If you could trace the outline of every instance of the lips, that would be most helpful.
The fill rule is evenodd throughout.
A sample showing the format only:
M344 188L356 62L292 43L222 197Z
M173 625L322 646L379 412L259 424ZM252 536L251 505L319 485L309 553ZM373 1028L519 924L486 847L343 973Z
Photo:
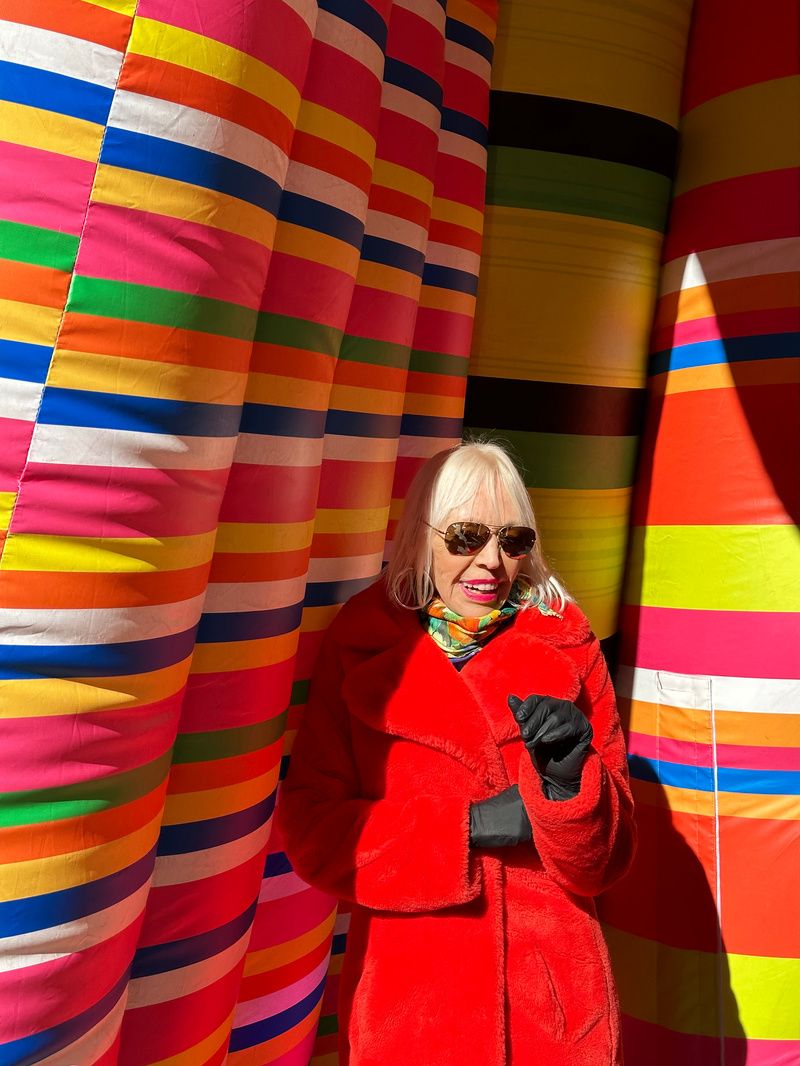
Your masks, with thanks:
M499 586L499 582L487 582L478 581L474 582L460 582L460 585L466 598L474 602L484 604L491 603L495 601L497 597Z

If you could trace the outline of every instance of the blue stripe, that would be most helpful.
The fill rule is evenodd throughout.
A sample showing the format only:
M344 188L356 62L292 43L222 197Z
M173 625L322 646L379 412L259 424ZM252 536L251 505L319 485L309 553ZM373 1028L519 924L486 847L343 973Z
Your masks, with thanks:
M311 199L300 194L286 191L281 200L279 217L283 221L317 231L346 242L357 248L361 247L364 227L363 222L349 213L329 205L321 201Z
M332 955L341 954L345 951L347 938L347 933L341 933L333 936L332 941Z
M291 873L293 868L285 852L277 852L268 854L265 864L264 877L273 877Z
M238 435L242 409L237 405L215 404L106 393L54 387L46 387L44 394L38 420L44 424L91 427L186 436L217 437L229 437Z
M476 275L465 271L429 263L425 265L423 276L423 284L430 285L474 295L477 293L478 279Z
M794 332L719 339L684 345L654 353L651 357L649 371L653 375L684 368L744 361L756 361L770 359L790 358L800 356L800 333Z
M11 102L78 118L103 126L107 121L113 96L113 89L34 67L0 61L0 82L2 98Z
M331 582L321 582L309 583L306 590L305 607L311 607L328 606L345 602L352 596L374 583L375 577L368 577Z
M334 409L329 409L326 423L326 432L337 435L388 439L398 437L401 421L400 416L375 414L366 412L341 411Z
M250 403L244 403L242 414L240 432L244 433L295 437L307 439L318 439L324 437L326 412L287 407Z
M258 639L280 635L293 631L300 625L302 613L302 602L284 607L261 611L207 613L202 616L197 633L197 643L229 642Z
M485 124L463 113L443 107L441 114L441 128L468 138L485 147L488 140L488 132Z
M136 953L131 970L131 980L142 977L184 968L200 961L213 957L234 944L249 930L253 920L257 905L257 901L248 907L246 911L229 922L215 929L190 937L164 944L159 944L139 949Z
M229 1049L234 1052L255 1046L291 1029L310 1014L322 998L327 978L323 977L315 989L308 995L289 1008L263 1020L233 1029L230 1040Z
M349 25L354 27L372 39L382 51L385 51L387 35L387 25L376 10L365 0L319 0L319 8L333 14Z
M125 869L79 886L35 896L0 903L0 937L25 934L39 929L45 929L79 919L114 905L137 891L151 877L156 851L155 846L147 854Z
M365 235L362 244L362 258L366 260L400 268L418 276L422 274L425 260L422 252L391 240Z
M408 91L426 100L434 106L437 110L441 109L442 99L442 88L439 83L419 69L397 59L387 56L385 60L384 75L384 80Z
M193 185L211 189L248 202L273 214L277 213L281 197L280 187L268 176L242 163L205 150L181 144L165 139L108 126L100 158L102 163L177 180Z
M88 1032L105 1018L122 996L129 981L129 974L127 969L117 980L110 990L93 1005L78 1015L41 1032L4 1043L0 1047L0 1066L32 1066L55 1053L66 1048Z
M405 414L402 419L401 430L402 435L425 437L442 437L457 438L461 436L463 421L459 418L450 418L430 416Z
M479 54L491 62L494 54L494 47L491 41L484 35L472 27L448 16L446 23L446 29L445 34L446 38L467 48Z
M87 645L1 645L0 680L55 678L76 678L123 676L162 669L182 661L190 655L195 645L195 627L181 633L138 641Z
M242 838L262 826L273 814L275 803L274 790L268 797L252 807L226 815L194 822L162 826L157 849L158 856L190 853L207 849Z
M0 339L0 377L17 380L44 383L52 359L53 347Z
M770 771L719 767L717 771L718 791L722 793L739 793L765 795L800 795L800 771ZM639 755L631 755L628 760L631 776L637 779L670 786L710 792L714 791L714 768L649 759Z

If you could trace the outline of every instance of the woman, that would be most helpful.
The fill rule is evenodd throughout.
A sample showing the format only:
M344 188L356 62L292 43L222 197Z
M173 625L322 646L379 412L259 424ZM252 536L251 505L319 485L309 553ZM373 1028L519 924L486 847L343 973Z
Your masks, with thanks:
M626 871L633 851L634 833L624 747L607 667L586 619L551 574L542 556L528 493L512 462L496 444L466 444L431 458L414 479L396 535L394 557L381 579L346 603L326 635L278 809L288 853L303 879L354 904L340 989L340 1063L361 1066L606 1066L621 1062L618 1014L613 980L592 899Z

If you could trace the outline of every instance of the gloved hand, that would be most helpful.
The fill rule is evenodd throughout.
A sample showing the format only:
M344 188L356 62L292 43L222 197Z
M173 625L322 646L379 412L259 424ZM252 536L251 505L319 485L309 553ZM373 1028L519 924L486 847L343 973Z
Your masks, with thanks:
M513 785L487 799L470 805L470 846L491 848L516 845L520 843L532 840L532 828L517 786Z
M550 696L530 695L523 701L514 695L509 695L508 704L519 726L521 735L535 768L541 777L544 792L548 799L560 801L572 798L580 792L582 767L593 737L592 726L577 706L571 702Z

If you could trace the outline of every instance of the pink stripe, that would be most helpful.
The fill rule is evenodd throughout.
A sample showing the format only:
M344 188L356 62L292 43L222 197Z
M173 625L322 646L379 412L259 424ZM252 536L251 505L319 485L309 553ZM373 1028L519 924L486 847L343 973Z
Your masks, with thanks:
M51 533L65 536L150 537L181 536L203 533L216 528L219 503L226 485L227 470L189 470L30 463L26 471L25 481L15 515L15 532Z
M316 1038L316 1026L312 1026L311 1030L297 1046L278 1058L270 1061L269 1066L306 1066L310 1063ZM231 1063L235 1062L236 1058L231 1058Z
M418 308L414 338L414 347L422 350L463 356L468 358L470 354L473 325L473 316L423 307Z
M261 306L264 311L296 317L340 329L344 328L354 286L354 277L340 269L306 260L276 251L272 256L271 267Z
M83 223L87 202L96 164L56 153L0 142L0 199L3 203L3 217L10 221L61 231L77 236ZM57 183L51 180L53 173L58 175ZM43 188L47 188L47 195L42 195Z
M0 418L0 440L3 444L0 448L0 491L17 491L19 480L27 456L34 426L32 421L18 419Z
M677 1062L682 1066L718 1066L722 1061L750 1066L796 1066L800 1058L800 1041L759 1040L729 1037L725 1039L725 1055L723 1061L721 1043L717 1038L675 1032L654 1024L623 1015L622 1023L624 1047L626 1062L636 1065L646 1063L650 1066L674 1066Z
M720 744L717 749L717 758L719 766L734 768L785 771L800 771L800 748L761 746L751 746Z
M181 292L227 301L255 309L260 303L269 260L269 249L249 239L209 226L142 211L96 203L90 208L76 266L76 273Z
M295 983L277 990L242 1006L243 1018L247 1017L248 1021L241 1020L238 1027L257 1021L260 1013L261 1017L271 1017L280 1012L293 1006L314 990L325 975L328 961L326 957L319 965Z
M347 333L356 336L365 337L411 347L417 315L417 300L394 293L386 292L359 285L355 288L347 324Z
M247 670L190 675L186 692L180 728L181 733L202 732L218 729L224 720L224 728L234 728L253 724L282 713L288 702L294 675L294 657L272 665Z
M645 734L633 732L629 736L628 748L629 754L642 756L646 758L679 763L687 765L708 767L713 764L712 745L682 740L652 736Z
M702 318L676 324L655 331L652 338L652 347L655 351L684 345L729 337L746 336L795 331L800 324L800 313L795 308L781 308L768 310L744 312L715 317Z
M646 758L681 763L687 765L711 766L713 762L712 745L688 740L659 737L632 731L628 738L628 750L630 755L638 755ZM729 768L795 771L800 770L800 749L787 747L731 745L720 743L717 747L717 762L719 766Z
M307 521L314 518L319 477L319 467L282 467L251 464L235 463L231 467L228 485L219 515L220 522L233 522L282 523ZM292 408L286 408L288 416Z
M163 700L143 706L83 714L78 719L73 715L26 718L8 718L3 721L4 749L14 754L4 765L3 774L4 788L10 791L38 788L56 788L74 783L106 778L111 774L127 771L156 759L171 746L174 740L182 692Z
M658 669L690 674L759 678L790 678L798 676L797 637L798 615L786 612L749 612L692 610L624 605L621 612L620 630L623 635L620 661L648 669Z
M324 895L312 888L293 896L269 902L269 921L262 920L255 925L250 944L251 951L282 944L299 936L318 926L332 912L332 903L330 897Z

